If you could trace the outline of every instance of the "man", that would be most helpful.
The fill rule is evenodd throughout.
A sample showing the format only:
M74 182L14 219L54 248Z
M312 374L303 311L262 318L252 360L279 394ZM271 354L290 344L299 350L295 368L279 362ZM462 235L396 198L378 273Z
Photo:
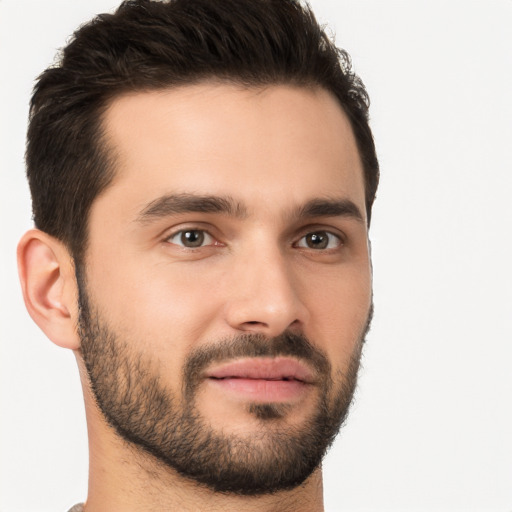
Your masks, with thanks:
M41 74L33 95L27 147L27 167L36 227L21 238L17 254L27 311L55 344L75 351L83 386L89 435L90 462L89 495L82 509L91 512L119 510L323 510L321 460L346 416L353 395L363 342L371 320L372 300L368 228L378 180L378 166L368 119L368 98L360 79L351 72L349 57L327 38L308 8L290 0L177 0L167 3L144 0L123 3L114 15L102 15L78 30L57 65Z

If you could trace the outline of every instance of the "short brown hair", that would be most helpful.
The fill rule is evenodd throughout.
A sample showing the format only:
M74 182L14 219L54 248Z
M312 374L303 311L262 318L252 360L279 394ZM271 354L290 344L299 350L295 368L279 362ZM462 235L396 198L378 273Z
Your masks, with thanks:
M87 219L92 202L110 183L114 175L114 166L102 138L102 115L112 98L124 92L151 90L195 83L213 78L250 86L289 84L307 87L320 86L329 91L337 98L349 119L356 139L364 170L367 215L369 223L379 177L378 163L372 135L368 122L369 99L361 80L352 72L349 54L336 47L316 20L310 8L294 0L172 0L165 2L150 0L130 0L122 3L114 14L101 14L75 32L71 41L63 50L58 64L47 69L40 75L32 96L26 153L27 171L32 196L34 220L37 227L63 241L76 259L82 259L87 242Z

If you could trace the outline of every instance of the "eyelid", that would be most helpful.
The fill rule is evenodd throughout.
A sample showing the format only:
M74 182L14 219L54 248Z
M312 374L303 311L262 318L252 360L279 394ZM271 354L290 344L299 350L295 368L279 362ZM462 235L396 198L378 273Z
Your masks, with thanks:
M310 233L320 232L326 232L333 235L337 236L340 240L344 241L347 235L342 231L340 227L329 224L329 225L318 223L311 223L313 224L306 225L297 230L300 238Z
M319 233L326 234L329 238L328 246L332 243L333 238L338 241L336 248L342 246L343 242L342 238L335 233L325 230L321 230L319 229L314 231L310 231L304 235L300 237L296 244L297 247L303 247L306 249L313 249L313 248L306 245L301 245L301 242L306 239L309 235L313 235ZM335 247L327 247L324 249L314 249L315 250L324 250L334 249Z
M325 252L338 249L346 244L346 238L345 234L336 229L331 227L319 226L308 226L302 230L302 234L298 238L296 242L293 245L300 248L312 250L320 252ZM309 235L315 234L318 233L326 233L329 237L333 237L338 240L338 244L334 247L330 247L322 249L315 249L306 245L299 245L301 241L305 239Z
M172 232L165 234L162 241L167 244L174 245L183 249L193 250L215 245L221 245L214 236L210 233L208 229L196 225L194 226L183 226L178 229L171 230ZM174 238L188 231L202 232L204 236L210 239L208 243L195 247L188 247L182 244L170 241Z

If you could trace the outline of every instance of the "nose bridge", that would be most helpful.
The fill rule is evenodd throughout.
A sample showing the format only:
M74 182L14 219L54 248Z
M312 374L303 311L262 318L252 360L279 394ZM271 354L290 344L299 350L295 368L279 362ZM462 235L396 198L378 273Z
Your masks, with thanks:
M277 243L271 244L267 243L258 245L246 251L243 257L238 258L233 268L229 303L227 307L227 322L234 328L238 330L260 332L272 337L280 334L293 324L305 322L307 311L299 295L299 288L296 276L289 264L285 255Z

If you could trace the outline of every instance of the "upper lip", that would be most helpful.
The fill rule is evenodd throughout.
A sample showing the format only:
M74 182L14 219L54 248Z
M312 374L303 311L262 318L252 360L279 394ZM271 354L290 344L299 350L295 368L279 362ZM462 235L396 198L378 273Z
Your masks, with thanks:
M290 357L259 357L255 358L244 358L217 364L207 370L204 375L208 378L220 379L231 378L239 378L269 380L295 380L310 384L314 382L315 375L308 365Z

